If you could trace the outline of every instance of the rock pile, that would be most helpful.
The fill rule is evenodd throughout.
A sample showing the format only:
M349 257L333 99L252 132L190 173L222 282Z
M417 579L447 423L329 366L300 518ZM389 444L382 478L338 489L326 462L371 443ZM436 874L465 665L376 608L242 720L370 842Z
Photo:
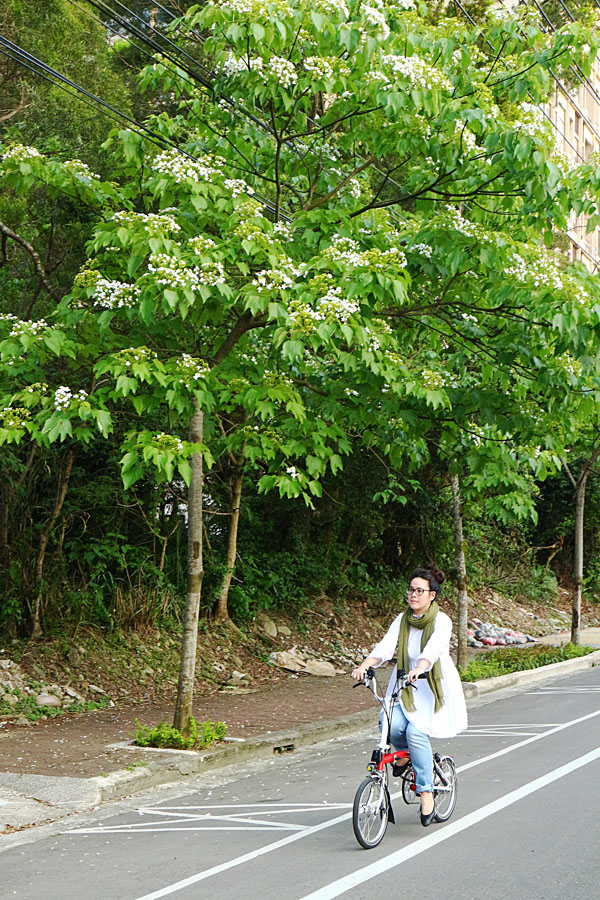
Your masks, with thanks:
M295 644L287 649L275 650L269 654L269 663L290 672L323 677L332 677L336 675L346 675L370 653L367 648L347 648L338 640L327 641L319 636L318 641L323 645L319 649ZM277 625L266 613L260 613L256 620L260 630L273 641L279 639L284 646L292 632L286 625ZM334 638L339 637L338 633L333 629Z
M468 646L475 648L481 648L487 646L500 646L524 644L531 642L536 642L536 638L530 635L512 629L499 626L489 622L482 622L478 619L469 620L467 631Z
M332 644L319 637L323 646L319 652L308 646L293 645L290 649L271 653L269 659L270 663L286 670L305 674L328 677L339 675L346 675L370 653L369 648L359 647L350 648L338 643Z
M19 707L23 699L33 696L37 707L57 708L67 708L78 702L86 702L86 698L73 688L54 683L48 684L44 683L32 682L15 661L3 658L0 662L0 702L4 707L13 708ZM105 694L103 690L93 685L88 685L88 691L97 694Z

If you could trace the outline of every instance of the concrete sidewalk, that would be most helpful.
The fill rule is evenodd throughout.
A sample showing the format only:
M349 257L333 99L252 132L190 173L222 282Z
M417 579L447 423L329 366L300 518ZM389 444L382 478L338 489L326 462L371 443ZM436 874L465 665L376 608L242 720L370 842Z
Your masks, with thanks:
M363 691L349 692L347 681L311 678L302 680L302 690L292 688L306 708L303 716L295 709L295 725L288 724L280 731L267 731L244 739L236 738L203 752L135 749L128 741L121 741L109 748L119 753L118 758L127 761L129 753L133 762L101 776L79 778L63 775L21 774L17 771L0 772L0 852L12 843L2 836L58 821L74 814L88 811L109 800L116 800L155 786L178 782L185 778L234 764L239 768L255 760L272 758L274 754L284 754L300 748L376 726L377 712L371 701L366 705ZM587 656L544 667L484 680L473 684L463 684L469 707L489 700L500 692L512 692L530 684L547 681L600 664L600 649ZM248 697L246 714L272 696L285 694L286 686L264 690L260 699L255 695ZM340 716L342 689L346 697L356 695L354 702L364 708ZM600 646L600 629L587 629L583 638L589 646ZM330 706L324 711L323 697L330 697Z

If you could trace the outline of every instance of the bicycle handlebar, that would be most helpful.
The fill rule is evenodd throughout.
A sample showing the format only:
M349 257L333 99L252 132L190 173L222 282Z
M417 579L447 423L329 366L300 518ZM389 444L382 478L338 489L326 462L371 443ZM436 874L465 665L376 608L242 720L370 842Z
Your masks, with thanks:
M360 686L370 687L375 697L381 701L382 699L377 692L377 683L374 669L370 666L366 671L362 680L353 685L353 689ZM407 673L403 670L399 670L397 677L397 685L399 681L401 690L408 686L416 690L417 686L412 682L408 682ZM418 679L427 679L427 673L422 673L417 676ZM372 681L372 685L368 684Z

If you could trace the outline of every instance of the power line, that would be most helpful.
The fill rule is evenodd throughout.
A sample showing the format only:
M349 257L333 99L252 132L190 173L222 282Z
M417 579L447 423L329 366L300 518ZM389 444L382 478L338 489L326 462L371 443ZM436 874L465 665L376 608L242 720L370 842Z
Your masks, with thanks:
M587 162L584 158L574 146L570 142L567 137L558 127L558 126L539 104L536 104L545 117L573 150L582 162ZM458 0L454 0L455 5L459 7L464 16L477 28L480 28L477 24ZM552 76L568 98L572 102L572 97L550 69ZM479 36L484 38L486 42L494 54L497 55L497 51L480 29ZM589 251L585 251L594 263L596 268L600 267L600 261L595 258ZM528 92L529 97L535 102L531 92ZM581 250L581 246L577 241L572 241L578 246ZM600 7L600 3L596 0L596 4ZM571 239L567 231L567 236Z
M72 95L82 94L88 101L88 105L100 106L108 117L115 121L128 123L134 130L139 129L136 133L144 132L146 138L163 149L171 142L132 118L111 104L71 80L9 40L0 35L0 52L14 61L24 66L35 74L40 75L57 87L66 88L66 92ZM74 90L68 90L69 86ZM184 154L190 158L189 154Z
M594 97L597 103L600 105L600 95L590 80L583 72L578 64L568 66L573 72L581 84L587 87L589 91ZM554 33L556 28L541 5L535 0L533 0L534 4ZM521 0L524 6L528 6L526 0ZM572 21L576 21L574 18L567 9ZM548 32L541 26L544 33Z
M198 158L184 150L174 142L137 121L133 119L113 105L102 99L62 74L9 40L0 35L0 52L13 61L46 80L95 109L100 108L105 116L118 124L126 123L134 132L162 149L172 149L181 155L192 161L197 162ZM256 192L254 195L265 207L271 214L275 215L276 210L272 203ZM280 211L280 218L290 221L288 214Z

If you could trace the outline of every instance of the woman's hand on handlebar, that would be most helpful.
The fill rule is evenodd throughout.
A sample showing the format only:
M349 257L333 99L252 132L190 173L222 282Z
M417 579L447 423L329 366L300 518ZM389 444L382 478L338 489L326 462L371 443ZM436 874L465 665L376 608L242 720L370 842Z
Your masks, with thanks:
M407 675L407 681L412 684L414 682L420 677L421 677L425 674L425 670L417 667L409 671Z
M369 667L366 661L365 661L351 672L351 677L357 681L363 681L364 679L365 673Z

